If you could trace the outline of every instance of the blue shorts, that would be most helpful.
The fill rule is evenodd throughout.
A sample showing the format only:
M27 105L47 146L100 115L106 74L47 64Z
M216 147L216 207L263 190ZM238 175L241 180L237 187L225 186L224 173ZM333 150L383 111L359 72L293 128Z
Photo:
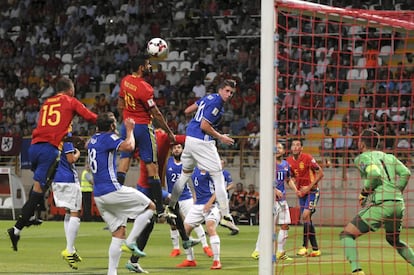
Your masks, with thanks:
M151 188L146 188L139 185L137 185L137 190L138 190L149 198L152 199ZM169 193L165 190L162 189L162 198L165 202L166 199L169 195Z
M316 210L316 207L319 200L319 188L315 189L317 190L313 190L308 194L303 197L299 198L299 201L301 213L306 209L310 210L313 214Z
M42 188L46 187L48 176L53 175L54 171L52 170L57 168L56 164L59 156L59 150L54 146L48 143L38 143L32 144L29 148L29 158L31 162L31 168L34 173L33 179L39 182Z
M136 144L136 148L138 148L139 156L141 160L147 163L157 162L157 147L154 128L152 124L136 124L133 132L134 134ZM121 152L120 158L130 158L133 156L133 152ZM126 129L124 124L122 124L120 131L122 139L125 139L126 135Z

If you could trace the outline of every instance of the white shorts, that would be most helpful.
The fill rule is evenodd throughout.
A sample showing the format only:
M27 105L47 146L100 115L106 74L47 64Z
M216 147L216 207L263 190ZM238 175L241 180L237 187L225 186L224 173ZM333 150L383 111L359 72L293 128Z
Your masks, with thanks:
M193 170L195 166L203 170L210 172L217 172L222 171L221 162L220 157L217 150L216 144L214 140L210 141L205 141L192 137L186 136L185 146L181 158L182 166L184 170Z
M73 212L81 210L82 202L82 196L81 189L79 183L71 183L53 182L52 187L53 195L56 207L66 208Z
M189 212L191 208L194 204L194 202L192 198L184 200L178 202L181 213L185 218Z
M274 208L274 221L275 225L291 224L291 220L289 208L288 204L286 200L282 201L275 201Z
M186 216L184 222L194 228L195 227L202 224L205 220L206 222L210 220L211 220L215 222L217 227L221 218L220 211L216 205L214 204L209 212L207 212L207 213L203 211L204 207L204 205L196 204L194 204L191 208L189 212Z
M123 186L118 190L95 198L95 202L99 210L100 214L103 219L107 224L111 232L115 232L120 226L126 226L128 218L130 219L134 219L140 214L146 210L151 201L148 197L136 189L128 186Z

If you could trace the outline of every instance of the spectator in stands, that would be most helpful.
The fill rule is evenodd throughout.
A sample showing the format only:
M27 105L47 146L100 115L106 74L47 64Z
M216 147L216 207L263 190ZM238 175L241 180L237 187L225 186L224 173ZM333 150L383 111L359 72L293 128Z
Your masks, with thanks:
M19 102L21 102L25 99L29 97L29 91L24 82L20 80L18 88L16 88L14 95L15 99Z
M338 159L341 158L343 159L343 165L347 165L349 164L350 152L348 152L352 149L353 139L352 137L353 133L348 128L344 127L342 127L341 131L335 141L333 162L336 167L339 163Z
M367 42L366 49L364 56L366 60L365 67L367 69L368 73L368 78L366 79L371 80L376 79L376 73L378 66L379 68L378 59L379 55L378 46L372 39L371 41Z
M247 216L251 218L254 225L257 225L259 220L258 221L259 207L259 194L260 193L255 190L255 185L253 184L249 184L248 187L248 191L246 195L246 204Z
M55 91L53 87L50 84L49 80L45 79L44 82L44 84L40 91L39 97L39 101L42 103L49 97L55 93Z
M355 106L355 101L350 99L349 103L349 107L347 113L343 116L342 120L343 126L347 126L349 128L354 132L357 132L360 126L362 121L362 117L361 110L360 108Z
M259 160L258 157L259 159L260 135L259 127L258 125L254 125L252 129L247 140L248 146L251 151L251 155L253 156L255 163Z
M206 88L200 79L196 79L195 82L195 84L192 90L194 93L196 98L202 98L206 93Z
M387 114L383 113L379 121L378 122L376 129L379 134L383 137L383 149L390 149L388 150L395 148L395 138L396 132L395 132L397 125L391 121L391 119Z
M169 71L166 75L166 79L169 80L172 86L176 86L180 84L179 83L181 79L181 75L178 71L177 73L177 68L174 66L172 66L170 72Z
M229 205L231 214L236 224L238 224L238 220L242 217L246 217L247 212L246 205L246 199L247 191L243 189L243 184L240 182L236 184L236 187L231 196L230 199Z
M334 92L332 87L327 88L325 89L324 106L324 110L323 108L324 114L324 118L325 122L326 122L330 121L333 117L335 113L336 104L336 100L334 95L333 92Z
M322 141L321 139L321 144L319 147L320 156L322 157L323 166L330 167L332 163L332 157L334 146L334 139L330 133L330 129L328 127L324 127L324 133Z
M230 124L230 128L232 136L233 135L239 135L240 132L242 128L245 128L247 124L247 122L246 118L245 118L240 115L236 113L235 113L233 121Z

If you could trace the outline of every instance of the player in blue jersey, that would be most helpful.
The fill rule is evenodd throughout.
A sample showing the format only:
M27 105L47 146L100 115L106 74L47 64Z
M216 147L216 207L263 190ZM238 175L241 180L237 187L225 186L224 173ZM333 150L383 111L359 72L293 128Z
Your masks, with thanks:
M215 203L216 198L215 193L215 186L211 176L206 170L201 170L196 166L192 175L195 197L195 201L189 212L185 218L184 224L187 234L190 235L192 230L196 227L205 222L210 241L211 248L213 252L213 264L209 269L221 269L222 267L220 260L220 239L217 233L216 229L221 218L219 209ZM194 267L197 265L195 260L193 248L190 248L185 250L187 256L185 260L176 267Z
M167 160L166 173L166 180L167 184L168 192L172 192L173 187L180 176L182 170L181 155L184 147L180 144L174 144L172 147L172 156ZM181 214L185 217L188 213L194 202L192 193L188 186L185 186L181 195L179 198L179 207ZM212 257L213 253L207 243L205 232L201 224L193 228L202 244L204 252L207 256ZM175 257L181 254L179 246L179 233L175 225L171 225L170 234L173 245L173 249L170 256Z
M192 105L186 108L185 113L190 114L196 111L186 130L186 139L183 153L181 159L183 165L182 174L174 187L169 205L170 210L174 208L183 189L191 177L193 171L196 166L203 170L208 171L214 183L216 192L217 199L223 219L232 220L231 216L229 213L228 200L225 183L222 171L222 167L219 155L217 149L215 139L219 140L222 144L233 145L235 141L227 135L219 133L214 127L220 122L224 110L223 106L232 96L235 91L236 83L234 80L225 80L218 86L218 93L208 95L198 100Z
M288 204L286 200L286 195L285 184L288 184L290 188L298 195L298 191L292 178L291 177L291 172L290 167L287 161L282 159L285 154L285 149L283 143L277 143L276 162L275 179L274 194L275 198L274 209L274 218L275 226L279 225L280 229L278 233L277 242L276 256L277 260L291 260L291 258L287 256L284 248L288 235L289 224L291 223L291 219ZM254 251L251 256L255 259L259 259L259 244L260 232L256 243L256 247Z
M82 195L80 187L80 184L76 168L74 163L80 158L80 151L76 148L74 146L72 142L64 142L62 153L52 185L53 196L56 207L60 207L65 208L66 212L64 219L64 228L66 240L66 248L61 253L62 257L69 265L73 269L78 269L78 264L82 259L77 253L75 247L75 242L80 225L80 212L82 204ZM71 136L70 132L67 136Z
M117 269L122 251L129 252L137 256L142 257L146 255L136 246L136 241L139 235L153 216L155 209L155 204L146 196L135 188L122 185L118 182L116 174L116 151L127 152L133 151L135 147L135 139L133 133L135 123L133 119L125 118L124 122L126 129L126 136L125 140L121 139L116 132L116 119L112 112L107 112L99 115L97 119L97 133L91 137L88 143L88 162L94 178L94 195L96 204L103 219L107 224L109 229L112 234L112 240L109 249L109 253L108 274L117 274ZM126 238L126 226L128 218L135 219L130 234Z

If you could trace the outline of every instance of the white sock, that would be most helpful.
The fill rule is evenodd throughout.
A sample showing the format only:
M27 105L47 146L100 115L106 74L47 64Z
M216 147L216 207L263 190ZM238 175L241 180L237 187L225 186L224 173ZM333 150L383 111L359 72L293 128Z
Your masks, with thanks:
M208 245L204 229L201 225L199 225L197 226L193 229L197 235L201 242L203 247L209 246Z
M177 229L173 230L170 229L170 234L173 246L173 249L178 249L180 248L179 241L179 233Z
M212 172L210 173L211 177L212 178L215 185L215 189L216 199L219 205L220 211L223 216L228 216L229 214L229 209L228 204L229 206L228 195L226 189L224 177L222 171L215 171L217 172Z
M173 189L171 193L171 196L169 204L170 207L175 207L176 204L178 200L182 193L185 186L191 177L192 174L190 173L185 173L183 172L180 176L178 180L174 185Z
M282 252L284 251L285 244L288 237L288 230L284 230L280 229L278 235L278 239L277 252L281 253Z
M109 256L108 267L108 275L115 275L117 274L117 270L121 256L122 252L121 250L121 246L124 240L119 238L113 237L112 236L112 240L110 244L108 252Z
M210 242L211 248L214 254L214 256L213 260L216 261L220 261L220 239L218 235L213 235L215 236L210 236Z
M259 251L260 237L260 230L259 232L256 243L255 250L255 251Z
M66 248L69 253L74 253L75 247L75 242L78 232L80 225L80 219L81 218L72 216L69 220L66 231L66 239L67 243Z
M126 242L128 245L136 242L136 240L146 226L153 215L153 211L149 209L147 209L136 218L133 225L132 229L126 240Z
M187 255L187 260L192 261L194 261L195 257L194 256L194 251L192 247L188 248L190 249L185 249L186 257Z
M21 230L15 227L13 227L14 229L14 234L16 235L20 235Z
M64 230L66 236L67 232L67 231L70 218L71 217L70 214L66 213L64 217Z

